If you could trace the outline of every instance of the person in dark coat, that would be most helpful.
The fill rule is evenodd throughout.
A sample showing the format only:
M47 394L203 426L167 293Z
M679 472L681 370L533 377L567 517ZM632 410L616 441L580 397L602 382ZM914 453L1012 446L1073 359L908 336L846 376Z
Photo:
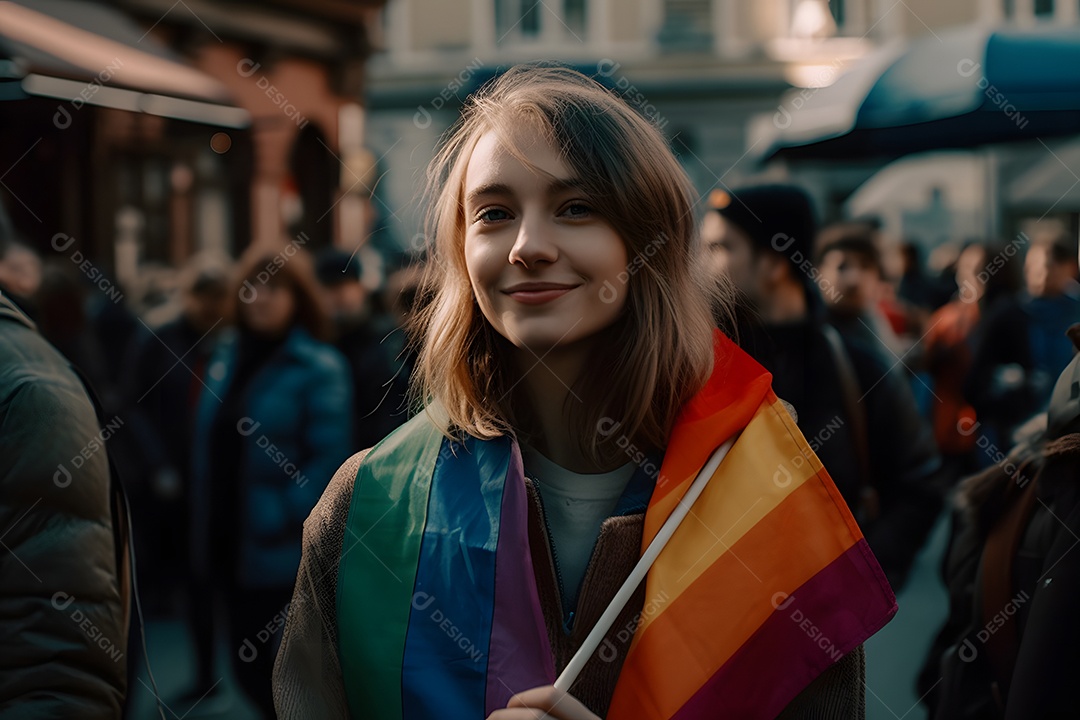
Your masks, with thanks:
M273 717L271 670L300 560L303 525L336 468L351 454L352 388L345 358L322 339L329 337L328 317L320 300L310 257L293 243L282 247L261 245L250 249L238 263L237 281L228 297L237 330L223 335L210 360L196 414L191 488L192 560L199 585L193 597L203 599L200 608L210 623L215 588L223 591L229 622L229 644L234 672L244 692L266 717ZM213 656L212 637L198 636L199 652Z
M902 273L897 286L897 296L914 310L922 314L928 314L940 306L937 302L937 289L929 277L925 274L922 259L922 251L919 245L910 239L901 244L900 251L902 263Z
M183 496L185 484L190 473L194 411L202 389L210 356L217 336L224 328L225 301L229 284L229 263L223 258L201 256L193 259L181 272L181 312L173 319L155 328L145 328L133 345L128 366L134 370L134 379L129 382L128 396L140 418L146 421L141 436L154 476L152 482L156 496L165 499Z
M143 597L166 607L177 596L187 600L185 608L195 629L199 626L198 600L186 596L191 584L185 572L189 567L189 491L195 412L215 339L224 326L224 303L230 280L228 258L202 255L194 257L181 271L181 305L178 317L157 327L144 327L129 351L129 376L125 393L127 412L147 473L132 499L133 511L140 520L135 529L138 533ZM202 700L201 708L210 706L215 698L204 697L214 684L209 660L199 653L195 675L198 684L182 697L181 703Z
M903 373L894 373L873 352L841 336L822 322L822 295L836 294L838 289L824 282L810 261L816 224L809 197L795 186L769 185L713 194L702 229L706 258L714 274L726 273L743 295L746 304L738 324L738 342L772 374L777 396L794 406L798 425L852 509L893 588L901 587L941 508L943 500L933 481L942 464L929 429L920 417Z
M362 274L358 258L336 248L327 248L316 255L316 275L332 315L335 333L335 345L349 363L354 390L353 450L371 447L407 419L400 393L394 393L396 370L391 348L397 343L383 343L383 334L379 332L369 292L361 282Z
M1074 552L1080 532L1080 407L1074 388L1080 383L1080 359L1075 359L1065 368L1053 390L1048 412L1025 426L1026 436L1006 455L1002 454L991 467L961 483L954 512L955 528L941 568L949 595L949 616L931 648L919 678L919 693L930 710L932 720L1016 720L1076 717L1075 681L1080 672L1080 618L1074 609L1080 590L1080 556ZM1080 348L1080 324L1070 328L1069 339ZM966 428L972 434L982 431L977 423Z
M1075 297L1077 268L1076 245L1068 246L1064 240L1041 237L1031 243L1024 261L1025 295L1004 295L987 304L986 313L973 332L974 358L962 390L983 422L982 433L998 448L1012 447L1012 432L1026 420L1047 408L1054 380L1069 362L1074 352L1064 333L1069 326L1080 321L1080 301ZM986 273L995 270L996 261L1012 259L1000 254L989 259ZM1004 247L1009 250L1019 244L1017 240Z
M126 522L114 503L105 441L124 422L118 417L100 424L86 389L67 361L37 331L33 322L5 295L0 295L0 648L0 718L120 718L126 695L130 581L128 576Z

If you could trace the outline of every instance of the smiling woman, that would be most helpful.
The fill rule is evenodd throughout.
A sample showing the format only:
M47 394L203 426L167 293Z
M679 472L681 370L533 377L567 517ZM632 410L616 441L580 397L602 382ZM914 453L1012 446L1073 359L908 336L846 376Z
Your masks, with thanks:
M305 527L304 558L275 671L276 707L280 718L325 718L534 720L540 711L557 720L816 717L854 719L863 713L861 643L895 613L895 601L847 508L770 386L770 376L712 324L712 311L728 318L732 292L704 281L690 183L657 128L614 95L576 71L527 66L509 71L471 99L430 167L429 236L436 238L413 330L419 352L413 390L420 413L377 445L342 465ZM808 458L784 484L774 482L778 458ZM678 506L692 507L693 520L668 524ZM644 552L661 535L664 552Z
M508 72L472 102L429 169L429 235L436 238L427 286L436 299L418 316L420 405L437 400L454 424L479 437L495 437L513 431L527 441L536 439L543 410L519 416L514 410L541 397L573 400L566 417L557 403L544 402L577 447L548 451L577 465L609 465L619 452L594 429L603 416L618 417L642 444L659 450L680 407L707 378L712 362L710 301L727 308L732 296L727 287L713 285L690 260L698 253L691 183L655 127L617 97L575 72L559 68L518 67ZM499 372L456 373L461 356L475 369L494 363ZM654 252L660 241L667 252Z
M625 293L605 304L600 292L606 282L610 284L627 267L627 247L612 226L591 208L587 196L571 177L556 148L542 138L525 138L520 130L511 141L521 149L527 164L508 151L495 133L488 133L477 143L466 171L466 228L464 248L467 269L480 310L496 332L524 351L522 361L554 351L558 347L574 346L580 364L590 349L583 341L615 322L625 303Z

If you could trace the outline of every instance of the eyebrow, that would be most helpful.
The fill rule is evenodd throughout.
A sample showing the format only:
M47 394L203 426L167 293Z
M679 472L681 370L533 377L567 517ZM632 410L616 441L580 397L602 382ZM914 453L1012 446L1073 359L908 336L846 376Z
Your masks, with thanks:
M489 183L480 186L468 193L465 199L466 206L480 197L490 195L513 195L512 187L503 183ZM547 189L548 195L556 195L567 190L581 188L583 184L579 178L556 178L549 183Z

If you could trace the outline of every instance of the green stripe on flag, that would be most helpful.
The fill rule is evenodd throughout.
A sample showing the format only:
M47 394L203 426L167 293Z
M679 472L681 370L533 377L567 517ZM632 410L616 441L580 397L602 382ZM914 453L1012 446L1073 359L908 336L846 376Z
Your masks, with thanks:
M342 547L337 596L338 649L352 717L374 720L402 720L402 666L413 592L433 470L444 438L425 413L420 413L377 445L361 464L355 484Z

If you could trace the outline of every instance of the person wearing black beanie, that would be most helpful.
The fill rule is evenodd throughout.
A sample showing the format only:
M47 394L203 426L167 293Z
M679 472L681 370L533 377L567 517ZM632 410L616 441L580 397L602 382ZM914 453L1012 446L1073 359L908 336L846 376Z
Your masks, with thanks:
M902 586L915 556L936 519L943 500L928 479L940 470L941 461L928 428L919 416L906 381L864 348L852 345L824 320L822 297L835 301L838 289L822 277L812 260L817 224L810 196L797 186L773 184L733 190L713 190L702 226L705 264L716 277L723 273L739 289L744 305L737 314L738 343L772 373L775 393L795 408L796 422L850 506L895 590Z
M814 239L817 232L817 222L811 198L797 186L773 184L744 188L733 194L719 188L709 195L709 210L703 228L706 249L715 273L727 273L752 307L766 319L791 319L807 313L818 315L822 306L819 294L830 292L830 287L823 287L812 261Z

